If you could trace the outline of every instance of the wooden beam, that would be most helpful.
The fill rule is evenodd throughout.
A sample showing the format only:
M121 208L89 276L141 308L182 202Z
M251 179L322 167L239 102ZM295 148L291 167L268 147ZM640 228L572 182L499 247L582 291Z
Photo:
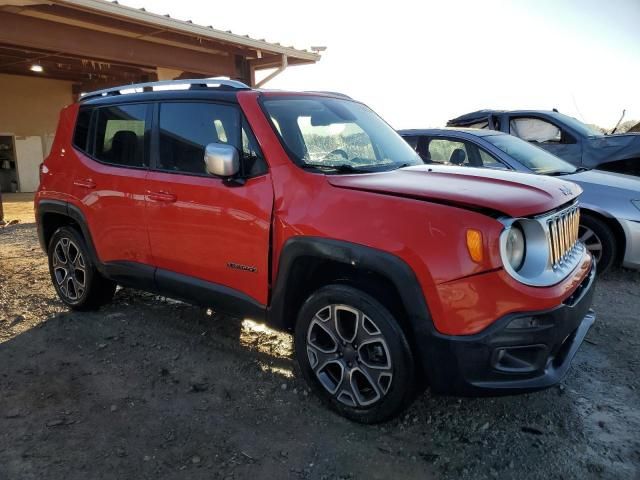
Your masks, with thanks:
M214 76L218 75L235 76L234 56L217 55L170 46L162 46L145 41L72 26L67 26L48 21L0 11L0 43L17 45L80 56L85 58L126 63L149 67L162 67Z
M110 86L140 82L140 78L149 75L145 72L140 72L136 74L122 72L106 74L71 72L62 70L46 69L42 72L33 72L24 66L13 66L0 69L0 74L18 75L25 76L32 76L40 78L62 80L69 81L75 83L104 83Z
M235 57L236 75L232 78L242 82L251 87L254 87L253 82L252 71L248 60L244 57L240 55L236 55Z
M36 62L44 64L44 62L50 62L54 64L71 65L81 66L85 69L92 70L99 70L105 67L109 69L116 68L119 70L135 72L136 73L142 70L148 72L155 72L155 68L145 67L110 61L108 62L63 54L56 52L48 52L43 50L29 49L25 47L18 47L0 44L0 70L7 66L17 64L32 63Z
M48 75L44 75L41 73L32 72L29 70L6 70L0 72L0 74L23 76L45 79L59 80L66 81L74 83L81 80L77 76L72 76L60 73L56 73Z
M7 58L0 51L0 72L8 70L28 70L34 64L38 64L43 68L45 73L51 73L56 72L80 75L88 75L119 76L128 74L139 75L147 70L131 67L124 67L107 63L95 62L90 61L84 62L56 57L18 59L14 58Z
M280 66L282 62L281 55L271 55L263 58L248 60L251 67L257 70L264 69L272 68L276 68Z
M196 36L169 30L165 27L160 27L153 25L136 23L130 19L128 21L118 17L72 8L68 5L45 4L26 7L20 13L24 15L40 18L91 29L99 29L105 31L152 41L165 40L186 44L193 49L202 50L208 49L250 56L255 55L256 49L225 42L217 41L200 35Z
M145 73L133 78L126 80L128 81L116 80L90 81L85 81L74 85L72 88L73 94L78 95L83 92L85 93L131 83L140 83L156 81L158 80L157 75L150 73Z
M279 55L272 55L258 59L252 59L248 60L250 67L256 70L261 70L280 67L282 63L281 56ZM287 57L288 65L310 64L311 62L294 58Z

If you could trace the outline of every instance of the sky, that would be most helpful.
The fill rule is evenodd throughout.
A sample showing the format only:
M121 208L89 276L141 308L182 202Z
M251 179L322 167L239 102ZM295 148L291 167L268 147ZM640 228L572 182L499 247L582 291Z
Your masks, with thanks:
M216 2L188 0L119 0L123 4L217 28L298 48L327 46L318 64L290 67L264 86L275 89L340 91L366 103L396 128L442 127L448 119L481 108L512 109L558 109L585 122L612 128L625 108L627 112L625 119L640 119L640 0L491 0L405 1L383 2L352 0L325 0L321 2L245 0L241 2Z

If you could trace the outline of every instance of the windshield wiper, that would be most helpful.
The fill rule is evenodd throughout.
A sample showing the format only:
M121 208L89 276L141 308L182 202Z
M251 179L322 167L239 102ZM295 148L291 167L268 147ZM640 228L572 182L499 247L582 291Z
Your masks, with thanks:
M561 176L570 175L576 173L592 170L590 168L582 167L577 167L574 172L561 171L557 171L546 173L546 175L553 176Z
M559 171L556 171L552 172L546 173L546 175L553 176L560 176L569 175L576 172Z
M317 163L312 163L304 162L301 166L306 169L311 169L330 170L335 171L341 173L368 173L374 171L364 167L355 167L349 164L334 164L336 165Z
M400 164L394 165L395 167L395 169L399 169L411 166L413 166L416 164L406 163L402 163Z

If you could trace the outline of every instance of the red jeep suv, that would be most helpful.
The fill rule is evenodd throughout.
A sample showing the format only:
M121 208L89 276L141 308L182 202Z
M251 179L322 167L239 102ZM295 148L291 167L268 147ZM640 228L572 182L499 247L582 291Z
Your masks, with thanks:
M41 183L35 201L40 242L48 255L51 278L61 300L75 310L97 308L111 299L118 284L170 296L293 332L297 361L307 382L328 405L350 419L371 424L392 417L408 405L423 384L438 392L466 394L526 392L549 386L561 380L595 318L591 308L595 270L591 256L577 239L579 186L553 178L458 167L439 169L425 164L397 133L366 106L340 94L316 92L297 93L253 90L236 81L209 79L132 85L91 93L62 111L54 145L42 168Z

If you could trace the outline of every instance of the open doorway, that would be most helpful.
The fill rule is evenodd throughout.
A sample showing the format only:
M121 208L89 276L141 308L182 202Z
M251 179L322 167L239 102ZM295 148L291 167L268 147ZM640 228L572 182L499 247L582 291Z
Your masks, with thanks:
M19 183L18 180L17 161L16 160L15 141L13 136L8 134L0 134L0 192L17 192Z

